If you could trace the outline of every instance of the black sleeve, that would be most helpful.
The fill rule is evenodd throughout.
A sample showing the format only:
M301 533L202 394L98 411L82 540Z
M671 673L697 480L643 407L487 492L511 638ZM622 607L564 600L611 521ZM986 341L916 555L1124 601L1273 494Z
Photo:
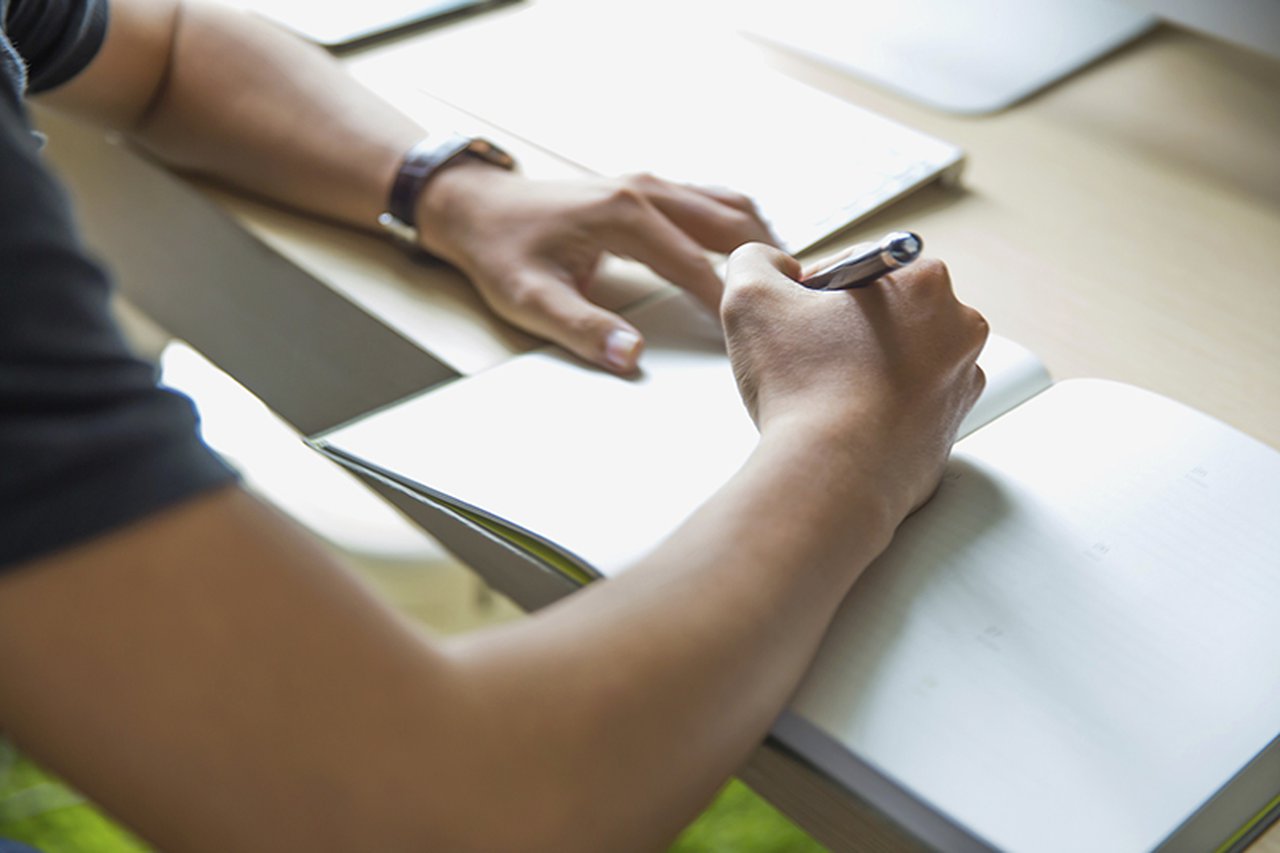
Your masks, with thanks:
M75 76L91 61L100 48L106 33L108 14L108 0L9 0L3 28L14 47L26 62L28 91L35 93L54 88Z
M0 101L0 570L101 534L234 479L235 475L198 438L196 416L188 399L156 386L154 366L133 357L110 315L108 278L77 240L65 195L41 161L31 132L17 108Z

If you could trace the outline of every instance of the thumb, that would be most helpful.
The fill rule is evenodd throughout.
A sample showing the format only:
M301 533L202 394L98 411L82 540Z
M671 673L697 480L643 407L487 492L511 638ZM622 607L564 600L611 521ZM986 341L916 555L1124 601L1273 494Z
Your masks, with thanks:
M789 279L799 281L803 272L800 262L778 248L762 243L747 243L739 247L729 256L726 266L726 284L729 289L742 286L744 282L768 281L777 278L779 273Z
M643 347L643 338L635 327L619 316L592 303L571 284L549 274L525 273L517 284L510 288L506 294L495 294L491 302L495 310L507 320L533 334L563 347L581 358L618 374L629 374L635 370Z

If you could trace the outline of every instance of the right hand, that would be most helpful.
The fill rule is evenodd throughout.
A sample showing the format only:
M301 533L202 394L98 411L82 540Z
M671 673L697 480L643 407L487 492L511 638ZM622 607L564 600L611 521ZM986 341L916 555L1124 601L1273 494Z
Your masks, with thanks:
M838 452L849 453L857 471L870 476L901 518L926 501L936 487L959 426L986 383L975 359L987 339L988 325L980 313L956 300L945 264L924 259L865 288L831 292L811 291L795 283L803 274L798 261L762 243L739 247L730 258L722 310L729 351L741 393L764 438L794 429Z

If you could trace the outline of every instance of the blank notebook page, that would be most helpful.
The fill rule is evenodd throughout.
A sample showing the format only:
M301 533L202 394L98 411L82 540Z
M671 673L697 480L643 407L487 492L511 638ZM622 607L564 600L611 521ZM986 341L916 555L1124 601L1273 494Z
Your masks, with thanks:
M938 497L902 526L890 549L857 583L792 709L1000 849L1046 851L1139 851L1158 844L1280 731L1280 454L1194 411L1148 392L1095 379L1058 384L959 443Z

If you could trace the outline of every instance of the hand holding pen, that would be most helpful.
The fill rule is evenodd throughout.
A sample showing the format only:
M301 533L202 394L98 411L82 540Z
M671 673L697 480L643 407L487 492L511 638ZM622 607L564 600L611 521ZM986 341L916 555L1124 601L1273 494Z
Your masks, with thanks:
M802 274L800 262L778 250L753 243L734 252L728 264L726 294L722 312L729 356L746 405L764 435L791 436L797 428L815 442L837 438L835 457L865 453L869 472L884 473L886 480L869 484L867 493L886 499L901 515L919 505L933 491L955 432L983 386L982 374L974 362L986 339L986 323L977 312L957 301L945 264L924 257L895 272L889 281L863 290L819 297L796 285Z
M901 268L915 261L922 253L923 243L919 235L906 231L896 231L888 234L877 243L869 245L802 280L800 284L810 289L827 291L865 287L888 273Z

